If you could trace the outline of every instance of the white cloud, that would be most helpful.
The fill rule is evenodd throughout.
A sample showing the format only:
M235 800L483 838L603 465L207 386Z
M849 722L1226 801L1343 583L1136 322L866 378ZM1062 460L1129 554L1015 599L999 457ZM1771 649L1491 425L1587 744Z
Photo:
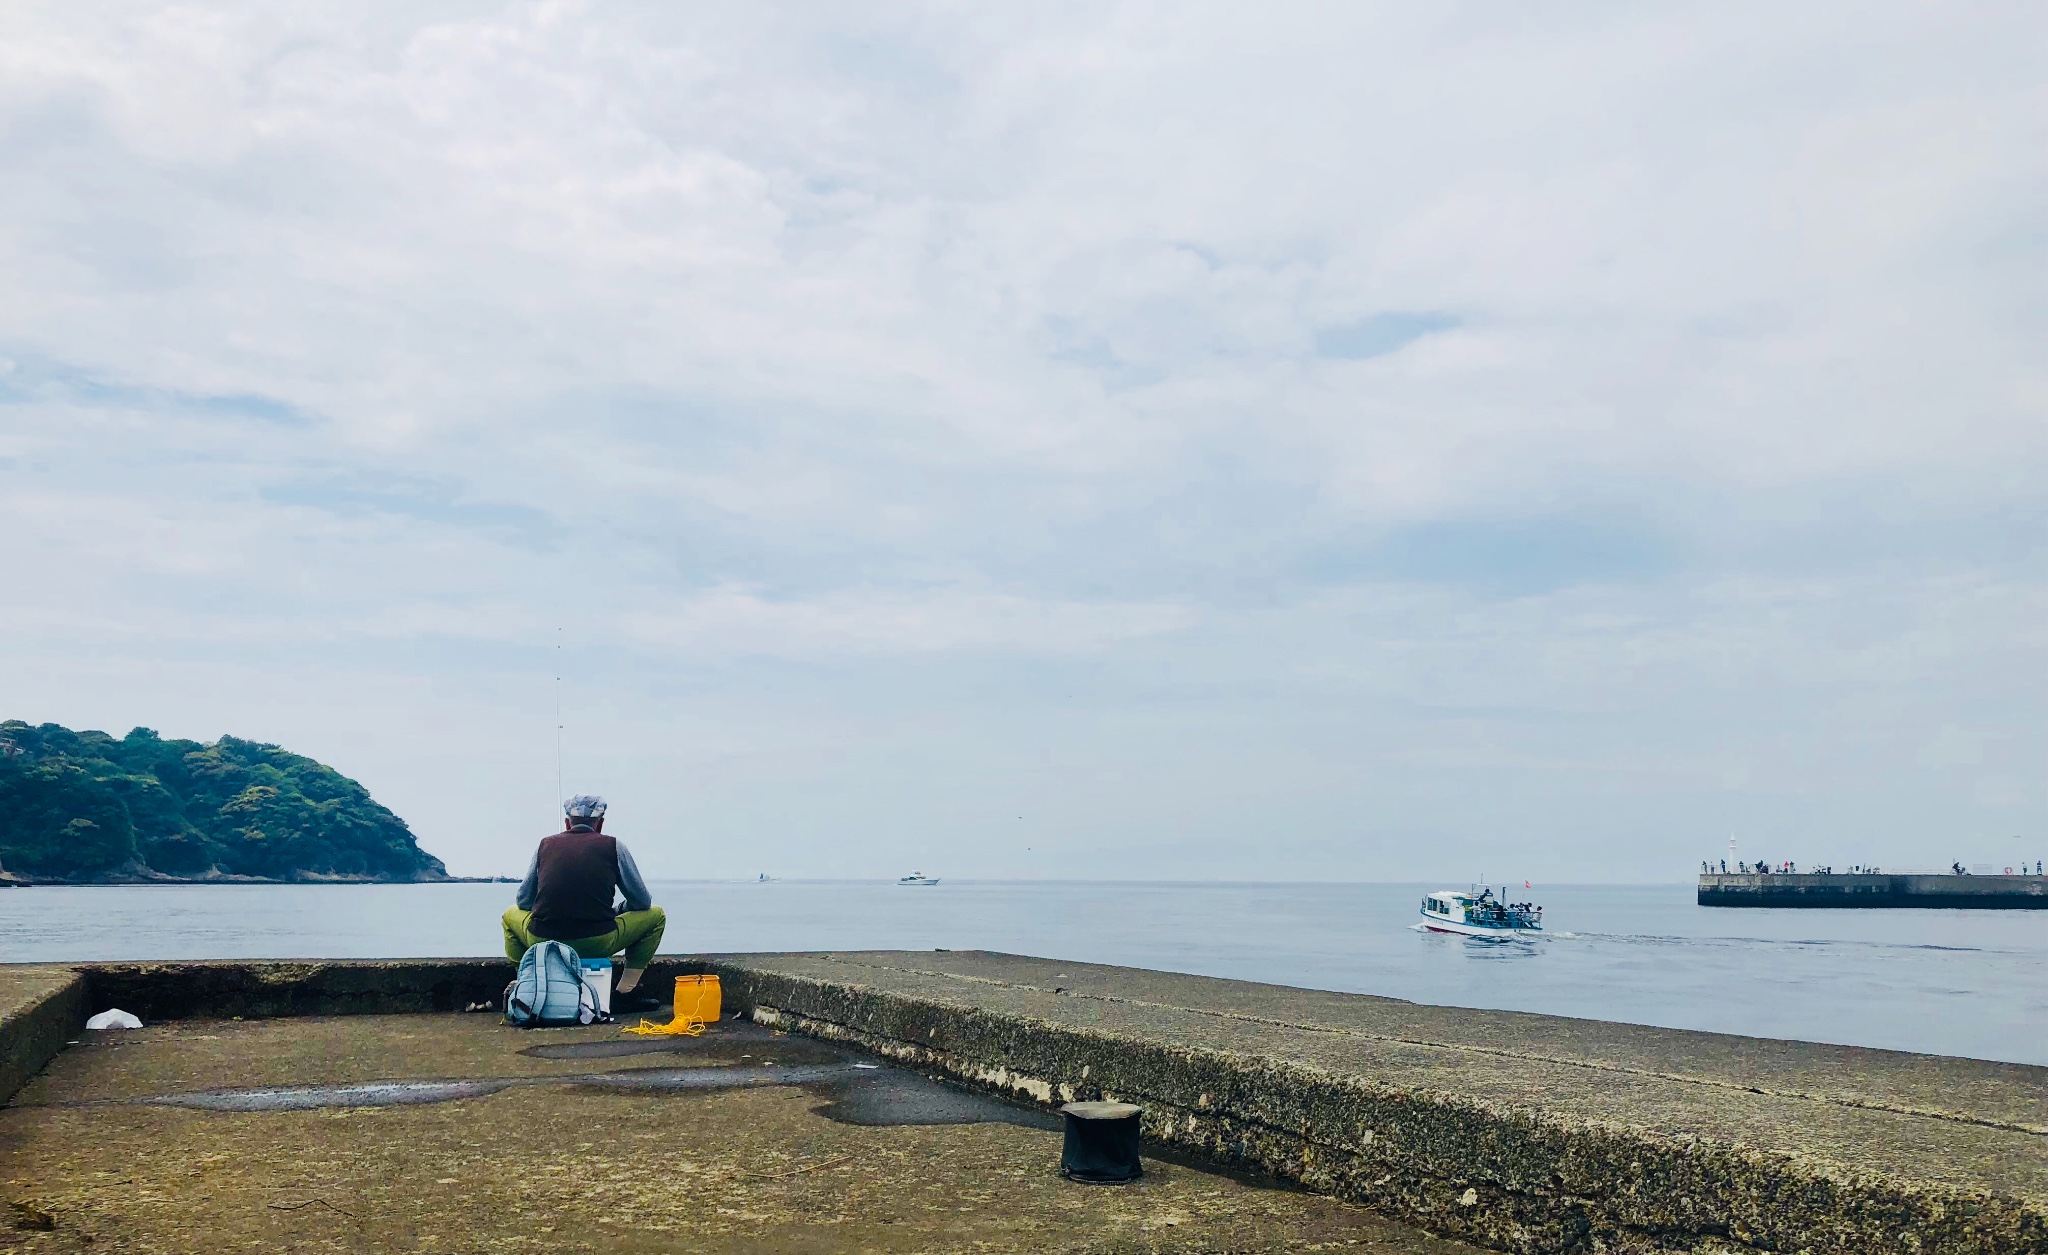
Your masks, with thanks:
M630 794L685 789L646 862L679 871L698 833L775 831L789 855L851 872L942 847L968 872L1034 870L957 835L982 800L1030 789L1072 798L1062 829L1143 873L1157 851L1257 830L1274 846L1187 863L1206 874L1448 875L1450 851L1516 842L1532 861L1660 875L1737 819L1787 834L1859 832L1858 856L1910 863L1929 833L2042 827L2045 799L2018 764L2039 756L2043 490L2042 103L2030 6L1667 6L1487 12L1392 5L764 11L649 5L219 5L103 13L50 3L0 13L0 359L0 566L15 715L332 746L461 867L499 866L492 835L538 787L525 697L573 626L591 769ZM748 744L745 771L712 780L724 744ZM829 857L806 796L834 798Z
M708 649L718 656L781 655L810 656L871 652L918 654L945 651L990 652L1021 655L1082 653L1187 627L1193 617L1182 608L1166 604L1098 604L948 589L878 594L860 590L838 590L803 600L778 601L741 588L721 587L662 606L624 611L617 617L625 637L643 645L696 654Z

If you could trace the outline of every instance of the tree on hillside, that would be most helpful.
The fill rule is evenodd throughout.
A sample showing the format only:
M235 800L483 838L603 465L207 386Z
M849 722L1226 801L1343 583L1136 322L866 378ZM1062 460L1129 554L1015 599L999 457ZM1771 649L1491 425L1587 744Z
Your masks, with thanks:
M240 875L285 879L305 875L338 875L390 879L434 879L446 875L442 862L421 850L409 828L357 782L321 763L270 745L224 736L210 744L165 738L140 726L119 740L99 731L74 732L57 724L30 725L16 720L0 723L0 864L38 878L87 880L154 872L173 876Z

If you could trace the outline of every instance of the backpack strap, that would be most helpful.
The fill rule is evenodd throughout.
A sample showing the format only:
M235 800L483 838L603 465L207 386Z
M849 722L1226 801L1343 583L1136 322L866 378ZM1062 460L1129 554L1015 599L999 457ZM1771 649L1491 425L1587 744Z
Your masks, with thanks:
M577 994L576 1024L587 1025L599 1019L595 995L583 978L580 955L565 943L555 942L550 953L560 971L560 979L571 983Z
M506 987L502 996L503 1012L506 1023L519 1028L532 1027L537 1017L534 1006L520 995L522 986L537 967L528 957L522 956L520 967L514 978Z

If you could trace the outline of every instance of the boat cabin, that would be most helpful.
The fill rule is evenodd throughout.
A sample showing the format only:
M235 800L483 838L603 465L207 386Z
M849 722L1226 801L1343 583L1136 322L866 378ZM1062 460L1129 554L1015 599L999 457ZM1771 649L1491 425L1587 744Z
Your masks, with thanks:
M1472 900L1469 895L1445 891L1441 891L1424 899L1421 907L1425 913L1462 921L1466 918L1466 909Z

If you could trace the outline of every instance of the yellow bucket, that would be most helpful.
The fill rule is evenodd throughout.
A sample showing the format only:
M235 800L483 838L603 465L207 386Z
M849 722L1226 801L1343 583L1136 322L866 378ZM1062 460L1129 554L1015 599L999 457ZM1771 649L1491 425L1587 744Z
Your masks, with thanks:
M719 977L715 975L677 976L674 989L674 1019L679 1022L690 1020L706 1023L718 1022L722 1008L722 994Z
M674 989L674 1015L668 1024L654 1024L644 1019L637 1025L625 1027L622 1032L640 1035L656 1035L697 1036L703 1033L707 1024L719 1020L722 1008L722 995L718 975L677 977Z

